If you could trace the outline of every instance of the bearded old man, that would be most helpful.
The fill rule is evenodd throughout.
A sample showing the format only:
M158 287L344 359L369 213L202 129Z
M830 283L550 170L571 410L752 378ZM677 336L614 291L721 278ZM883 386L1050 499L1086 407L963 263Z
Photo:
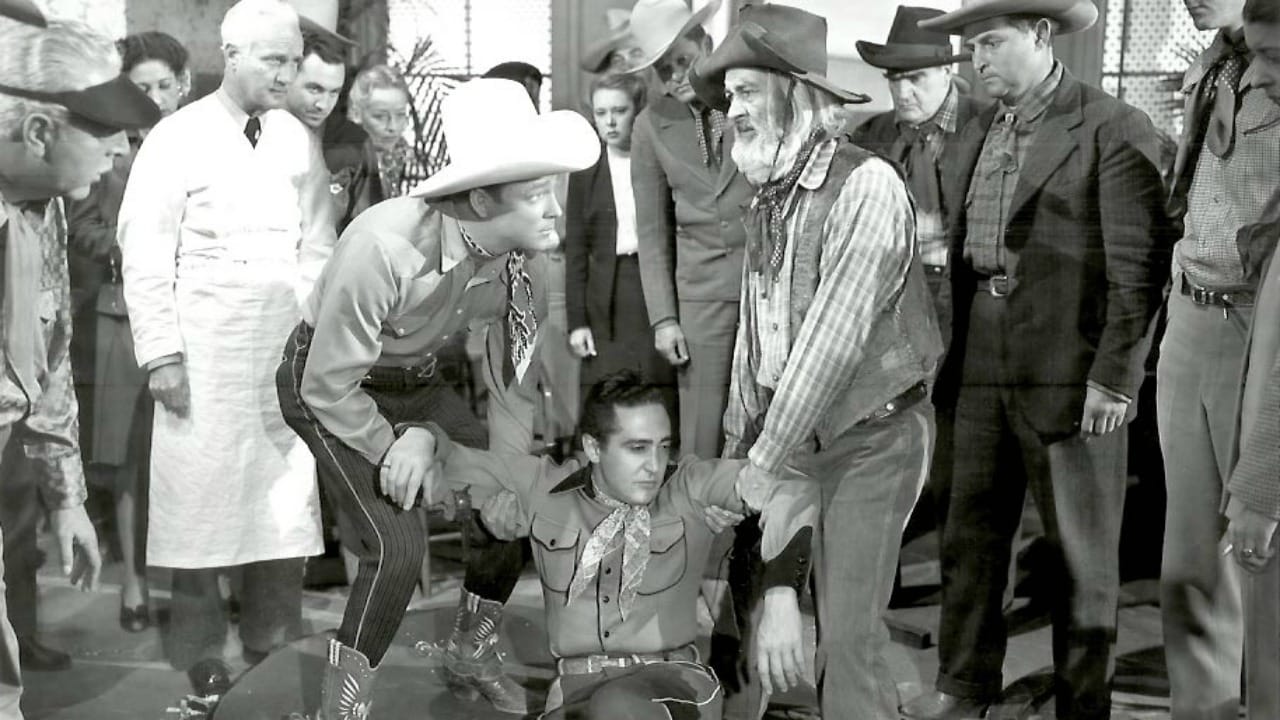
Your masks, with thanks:
M327 169L309 129L283 107L303 51L296 12L281 0L241 0L226 13L221 29L225 67L221 88L157 123L136 158L117 222L125 290L139 365L150 371L149 385L157 403L151 458L151 521L146 552L151 565L174 568L169 660L178 669L221 657L227 626L216 579L221 568L239 567L243 575L241 635L246 660L253 663L300 631L303 558L322 551L313 456L282 417L273 377L288 333L301 319L301 307L335 243Z
M899 718L896 686L883 656L889 633L880 615L887 609L903 527L926 479L934 437L933 410L927 394L943 349L928 289L916 252L913 205L903 179L888 162L852 144L845 135L843 104L867 102L867 96L840 88L826 78L825 19L792 7L770 4L747 8L720 49L695 67L694 84L704 101L726 110L738 137L732 155L737 167L757 189L747 212L748 248L725 431L726 455L749 458L739 481L749 502L776 490L785 467L816 479L821 487L822 530L815 552L819 628L817 670L821 710L824 717ZM796 648L782 657L801 657L802 632L778 632L774 617L794 617L794 594L765 590L759 634L753 641L758 665L779 645ZM764 690L785 689L795 678L784 663L786 681L780 684L760 666Z

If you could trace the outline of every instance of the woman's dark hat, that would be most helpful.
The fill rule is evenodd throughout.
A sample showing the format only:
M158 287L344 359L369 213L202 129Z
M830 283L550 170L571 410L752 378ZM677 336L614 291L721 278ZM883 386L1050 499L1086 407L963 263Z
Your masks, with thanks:
M29 0L0 0L0 15L23 23L40 27L47 27L47 19L37 5Z
M897 11L886 43L880 44L857 40L856 49L865 62L874 67L893 72L904 72L949 65L970 60L970 53L954 53L949 34L917 27L920 21L942 16L944 11L932 8L900 6Z
M735 68L760 68L784 73L834 95L847 105L870 102L869 96L839 87L827 78L827 24L825 18L794 7L772 4L748 6L741 12L738 23L730 31L724 42L709 56L698 63L690 74L690 81L699 98L714 108L726 111L729 104L724 87L724 77L727 70Z

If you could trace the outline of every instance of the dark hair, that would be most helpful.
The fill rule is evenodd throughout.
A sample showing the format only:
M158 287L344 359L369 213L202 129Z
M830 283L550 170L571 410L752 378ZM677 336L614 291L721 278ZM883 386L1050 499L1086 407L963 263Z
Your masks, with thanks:
M486 78L511 80L520 83L531 82L540 86L543 81L543 74L534 66L524 62L511 61L501 63L491 68L482 75Z
M604 377L590 388L585 399L579 429L581 436L589 435L604 444L610 436L618 431L617 408L632 408L655 404L665 407L661 389L656 385L644 381L638 373L632 370L622 370Z
M345 66L346 60L345 48L336 40L320 33L303 31L303 58L314 55L327 65L341 64Z
M129 35L118 42L117 47L122 59L122 73L128 73L139 64L152 60L163 62L169 67L175 76L181 75L187 68L189 54L185 47L173 36L157 31L147 31Z
M589 110L593 104L593 99L596 92L602 89L609 89L621 91L629 96L633 104L634 113L638 114L645 106L647 91L647 83L638 73L630 74L614 73L612 74L598 75L593 78L590 84L587 98Z
M1243 11L1243 18L1245 22L1275 25L1280 25L1280 0L1246 0Z

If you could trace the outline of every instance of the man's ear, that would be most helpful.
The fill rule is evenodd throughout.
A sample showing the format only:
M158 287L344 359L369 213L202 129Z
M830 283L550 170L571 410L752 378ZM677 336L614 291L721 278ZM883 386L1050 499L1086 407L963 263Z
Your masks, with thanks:
M482 220L488 220L496 215L496 205L495 200L489 191L479 188L474 188L468 192L468 201L472 211Z
M584 453L591 463L598 463L601 455L601 446L597 439L593 436L585 433L582 437L582 445Z
M233 44L228 43L223 46L224 63L227 68L233 70L237 67L241 52L240 48Z
M1055 28L1054 22L1046 18L1041 18L1035 24L1034 31L1037 42L1047 47L1051 47Z
M21 123L21 135L22 141L32 155L41 158L47 158L50 149L58 137L58 123L53 117L44 112L34 112L27 116Z

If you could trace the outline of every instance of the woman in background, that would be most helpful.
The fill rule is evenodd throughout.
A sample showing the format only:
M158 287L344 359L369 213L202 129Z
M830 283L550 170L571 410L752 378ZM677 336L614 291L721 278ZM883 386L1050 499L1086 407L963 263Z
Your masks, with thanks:
M580 383L584 390L601 378L625 368L637 370L646 381L663 386L672 418L678 417L673 367L655 351L640 278L635 208L631 185L630 154L632 124L645 102L646 86L643 77L612 74L595 77L590 86L591 117L605 148L596 166L570 175L566 212L567 228L564 245L567 265L566 290L570 332L569 343L574 354L583 360Z
M116 221L133 158L132 152L117 159L114 169L100 179L86 199L68 203L69 266L73 316L72 361L80 412L81 442L89 481L112 492L123 572L119 622L126 631L139 632L150 627L143 553L146 531L146 480L152 420L152 400L147 389L147 373L138 368L122 293L119 250L116 241ZM187 51L178 40L162 32L145 32L131 35L119 42L123 73L155 102L164 117L173 113L190 90ZM134 152L147 132L129 138Z
M411 94L407 84L398 71L386 65L375 65L360 71L352 84L348 102L348 117L363 128L368 137L360 148L336 148L326 153L326 161L335 177L335 183L345 188L347 199L346 211L341 213L337 228L339 233L360 213L376 203L402 194L402 180L411 149L404 136L411 121L410 110Z

